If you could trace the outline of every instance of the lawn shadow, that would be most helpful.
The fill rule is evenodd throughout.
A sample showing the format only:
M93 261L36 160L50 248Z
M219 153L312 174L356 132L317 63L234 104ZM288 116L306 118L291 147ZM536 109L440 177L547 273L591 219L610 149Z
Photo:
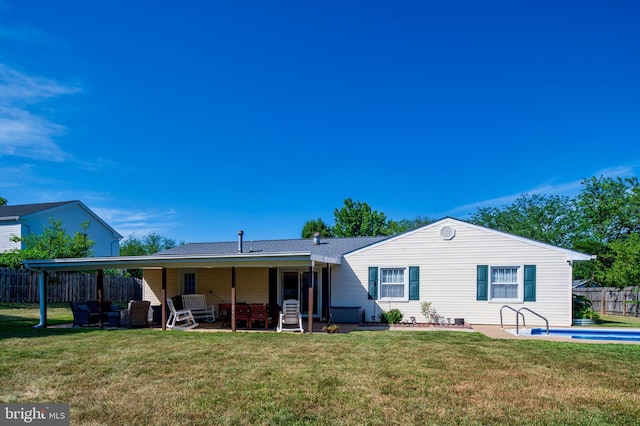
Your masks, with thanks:
M0 324L3 324L0 328L0 340L12 338L34 338L74 334L85 333L89 333L119 330L130 330L129 328L123 327L107 327L100 329L97 325L89 327L85 326L79 327L74 327L67 321L51 321L46 328L35 328L39 321L34 321L32 317L22 317L10 316L11 322L7 321L7 315L0 316Z

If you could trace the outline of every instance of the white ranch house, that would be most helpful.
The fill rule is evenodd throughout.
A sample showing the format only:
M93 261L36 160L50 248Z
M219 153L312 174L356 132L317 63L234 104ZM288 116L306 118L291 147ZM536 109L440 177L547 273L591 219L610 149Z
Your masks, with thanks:
M525 307L542 315L554 326L571 326L572 264L589 260L592 256L486 228L451 218L446 218L412 231L392 237L373 237L277 240L244 242L242 233L232 242L187 244L151 256L48 260L28 262L28 266L41 271L116 268L144 268L143 298L159 306L165 298L188 293L204 294L208 303L216 306L223 303L268 303L272 308L281 305L283 300L291 298L300 300L303 313L312 320L333 321L377 322L381 312L397 307L407 320L413 316L418 323L427 321L421 310L422 302L431 302L434 309L445 318L463 318L468 324L500 324L500 308L505 304L517 309ZM543 324L542 319L527 316L527 324ZM515 322L512 314L508 322Z

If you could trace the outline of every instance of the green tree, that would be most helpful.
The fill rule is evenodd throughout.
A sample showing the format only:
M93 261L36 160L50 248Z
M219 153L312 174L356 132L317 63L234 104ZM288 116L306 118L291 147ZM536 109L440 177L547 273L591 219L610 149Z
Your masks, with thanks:
M627 178L613 178L600 176L600 178L592 177L582 181L583 189L576 198L576 205L580 213L580 238L591 239L602 243L606 243L625 238L631 234L640 232L640 184L637 177Z
M580 278L592 278L594 282L604 285L613 286L624 286L627 280L623 277L628 274L620 271L633 269L633 265L625 265L629 258L625 253L629 247L633 247L633 241L628 241L632 236L640 233L640 184L637 177L625 178L600 177L591 177L582 181L583 188L576 198L577 221L578 229L574 242L573 249L587 253L594 254L598 257L593 261L576 264L575 270L576 276Z
M21 238L16 236L12 236L12 241L22 243L23 249L14 249L4 253L0 254L0 265L16 268L23 268L22 261L25 260L69 258L87 257L93 254L91 250L95 243L88 238L86 231L90 223L88 220L81 225L83 232L77 232L72 236L68 235L62 225L62 221L51 218L48 225L43 226L43 232L40 234L29 234Z
M120 256L134 256L151 255L177 246L175 240L162 236L156 233L150 233L140 238L139 238L132 234L126 239L121 242L120 247Z
M120 243L120 256L138 256L151 255L161 251L169 249L176 246L175 240L162 236L156 233L150 233L140 238L139 238L132 234ZM143 277L143 271L140 269L128 269L125 275L141 278Z
M571 248L576 230L576 218L572 199L566 196L534 194L533 195L523 194L516 199L512 204L503 206L499 208L494 207L478 208L476 212L471 215L470 222L509 233L567 248Z
M0 206L6 206L8 202L8 200L2 197L0 197Z
M606 280L605 284L619 287L640 286L640 234L635 233L623 240L618 240L610 243L610 247L612 254L613 261L611 267L606 276Z
M425 216L417 216L413 219L404 219L397 221L390 220L389 225L390 235L394 235L409 231L429 224L434 221Z
M301 234L301 238L312 238L317 231L321 237L330 237L332 236L330 227L320 218L319 218L315 220L310 220L305 223L302 229Z
M331 231L334 236L339 237L368 236L390 235L391 231L388 221L385 214L374 210L367 204L348 198L344 200L344 206L340 209L335 208L334 213L335 223Z

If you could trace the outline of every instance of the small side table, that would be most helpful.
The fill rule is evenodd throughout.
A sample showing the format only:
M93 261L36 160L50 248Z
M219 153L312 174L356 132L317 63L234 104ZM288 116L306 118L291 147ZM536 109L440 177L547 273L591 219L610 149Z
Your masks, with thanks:
M124 327L128 327L129 325L129 310L127 309L123 309L118 313L120 314L119 318L120 324L120 326Z
M152 323L155 325L162 325L162 305L151 305L152 311Z
M116 327L120 327L120 320L121 312L119 311L111 311L106 313L108 325Z

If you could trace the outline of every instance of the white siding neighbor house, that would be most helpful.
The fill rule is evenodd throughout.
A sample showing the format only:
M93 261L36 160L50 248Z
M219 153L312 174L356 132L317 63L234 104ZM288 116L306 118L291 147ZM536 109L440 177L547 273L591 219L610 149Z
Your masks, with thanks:
M119 256L119 242L122 236L80 201L71 201L5 206L0 206L0 252L16 249L22 249L21 243L11 241L12 236L22 237L31 233L40 234L45 226L49 225L50 219L60 220L68 235L73 235L77 232L87 232L89 238L95 242L93 248L94 256ZM82 224L87 221L91 222L86 231L82 230Z
M285 299L298 299L302 313L307 319L334 322L378 322L383 311L399 309L406 320L414 319L416 323L430 322L422 312L422 304L427 301L445 321L463 320L467 324L500 324L500 310L505 305L526 312L526 325L541 325L545 322L525 309L541 314L554 326L570 326L572 321L572 267L575 262L590 260L592 256L449 218L445 218L412 231L391 237L373 237L293 239L243 242L243 231L238 231L238 242L190 243L148 256L27 261L29 267L42 271L96 269L144 269L143 298L159 308L166 309L163 299L185 294L203 294L208 305L247 303L268 304L273 319ZM515 324L515 312L505 309L505 325Z

